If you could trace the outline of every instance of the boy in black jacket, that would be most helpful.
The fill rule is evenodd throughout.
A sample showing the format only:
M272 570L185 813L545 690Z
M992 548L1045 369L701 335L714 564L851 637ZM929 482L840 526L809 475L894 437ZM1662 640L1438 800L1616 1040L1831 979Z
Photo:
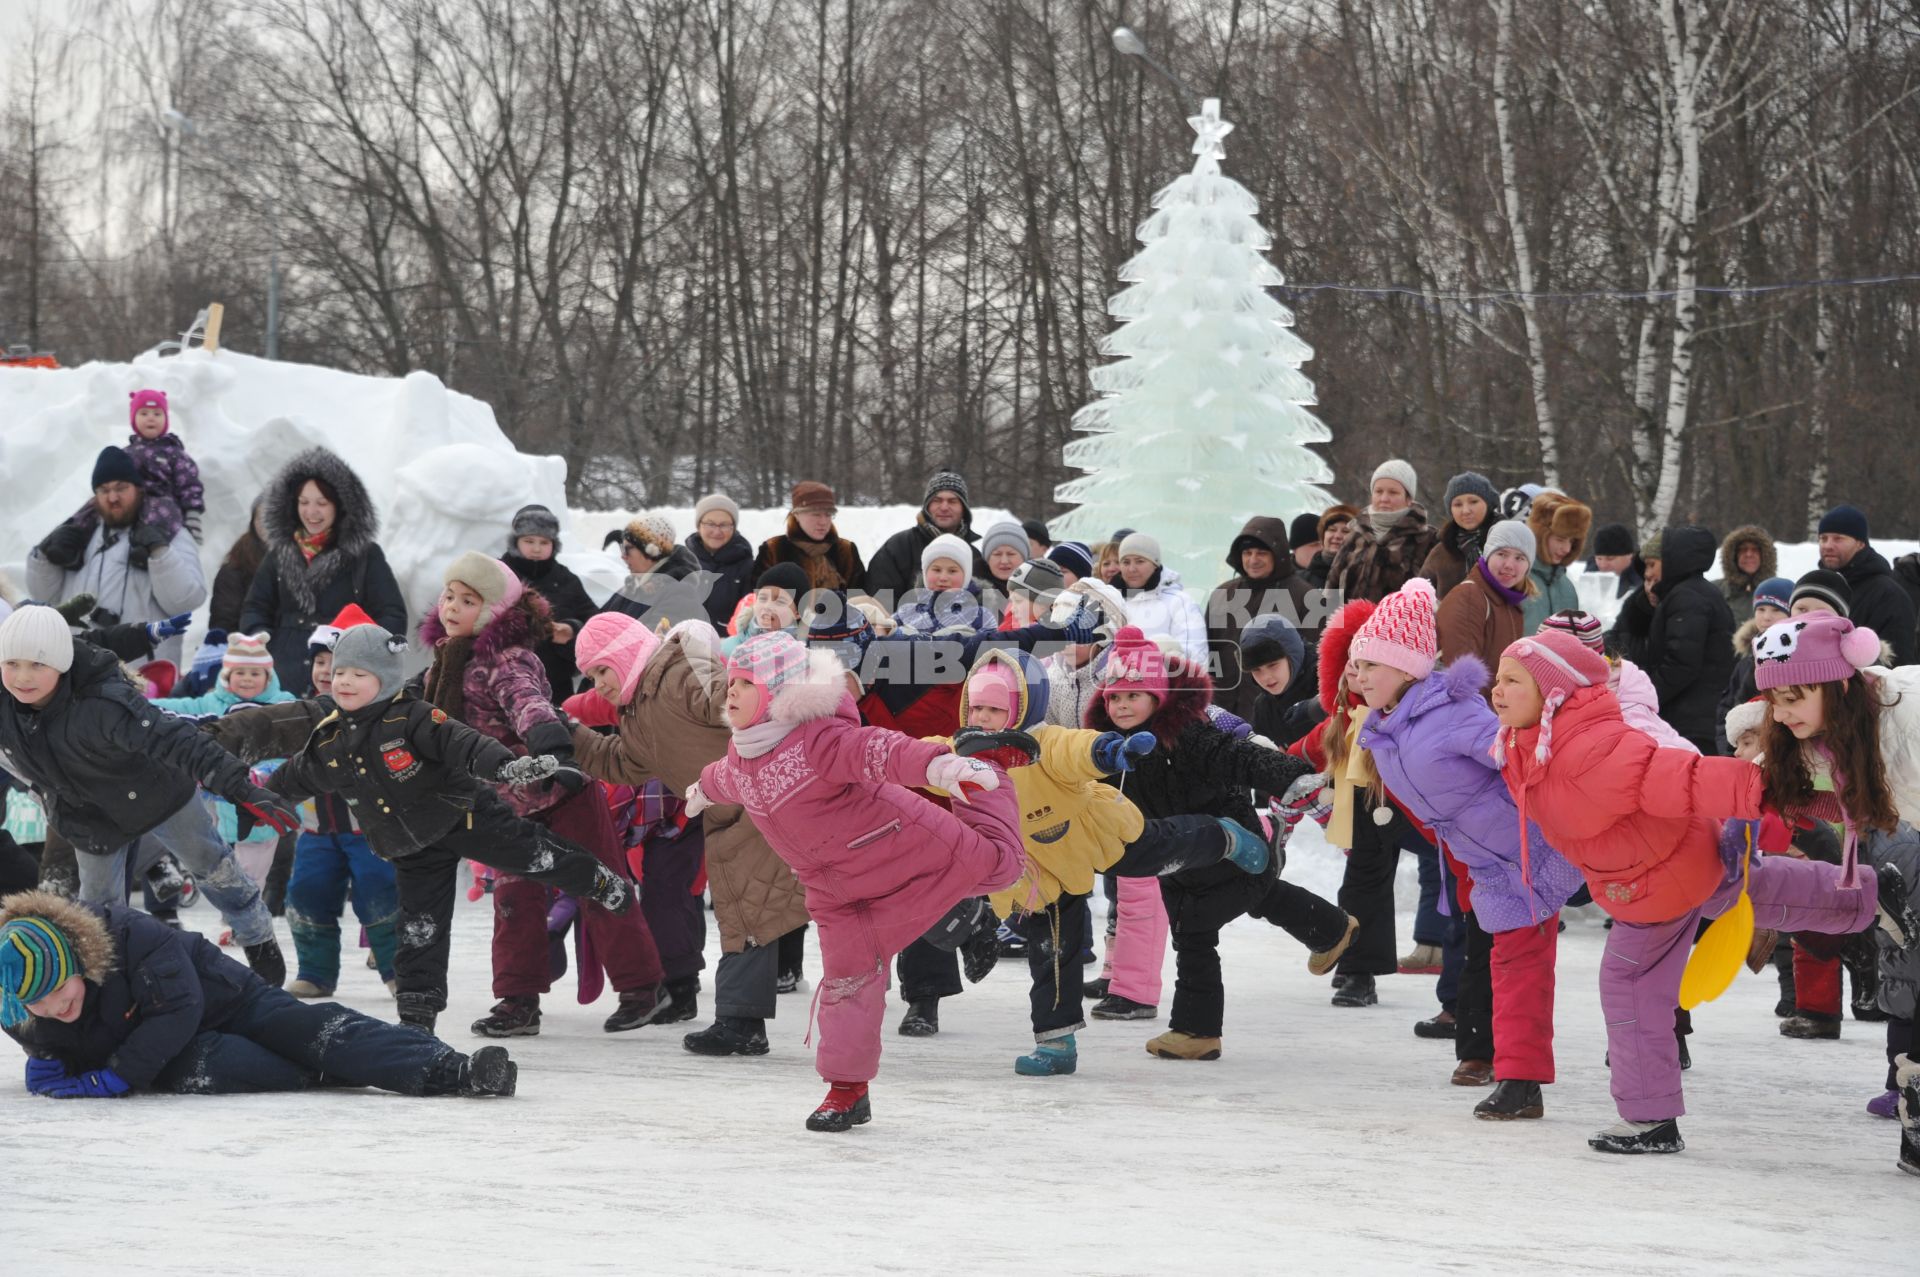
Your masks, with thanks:
M344 631L334 646L332 696L336 710L318 721L304 745L268 782L274 791L296 800L323 793L343 794L372 850L395 863L400 906L396 968L399 1019L430 1031L447 1000L446 977L457 874L463 857L591 899L614 913L624 913L635 902L631 883L601 865L594 856L537 824L515 816L482 780L521 785L545 781L576 790L589 782L584 774L548 755L520 756L402 689L403 642L376 625L360 625Z

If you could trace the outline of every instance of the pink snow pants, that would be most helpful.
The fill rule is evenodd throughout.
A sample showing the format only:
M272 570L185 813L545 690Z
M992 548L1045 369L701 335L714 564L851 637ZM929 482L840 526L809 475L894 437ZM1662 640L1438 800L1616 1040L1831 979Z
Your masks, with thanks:
M1600 970L1600 997L1607 1030L1611 1091L1622 1119L1641 1122L1663 1121L1683 1115L1682 1078L1673 1026L1680 984L1700 919L1723 913L1737 898L1737 880L1700 907L1672 920L1646 924L1615 921L1608 938ZM1758 929L1848 934L1861 930L1875 918L1878 882L1870 866L1860 865L1858 888L1840 888L1841 866L1781 856L1761 856L1752 863L1748 887Z
M1169 921L1158 877L1137 878L1121 876L1117 878L1117 927L1109 949L1110 971L1109 992L1148 1005L1160 1004L1165 957L1169 936Z

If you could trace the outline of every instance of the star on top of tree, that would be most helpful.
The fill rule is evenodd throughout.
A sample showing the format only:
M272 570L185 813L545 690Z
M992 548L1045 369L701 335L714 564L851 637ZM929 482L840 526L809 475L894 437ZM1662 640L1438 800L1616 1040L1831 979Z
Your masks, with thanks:
M1234 130L1235 125L1220 118L1220 99L1208 98L1203 101L1200 114L1186 120L1198 136L1191 150L1198 156L1218 160L1224 157L1223 139Z

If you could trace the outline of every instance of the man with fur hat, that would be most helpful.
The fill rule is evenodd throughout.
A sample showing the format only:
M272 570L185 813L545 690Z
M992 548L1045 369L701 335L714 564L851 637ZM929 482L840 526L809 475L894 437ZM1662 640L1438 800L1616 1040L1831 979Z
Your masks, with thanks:
M950 534L973 546L978 539L971 526L972 514L966 478L955 471L944 470L934 473L926 484L922 507L913 525L894 534L880 547L867 567L866 591L887 607L898 609L918 578L923 550L938 536ZM976 548L968 571L974 579L986 579L988 571Z
M1533 500L1525 521L1535 537L1536 553L1529 574L1537 589L1522 603L1523 634L1534 634L1547 617L1563 610L1578 610L1581 605L1570 574L1572 565L1581 559L1593 517L1590 508L1565 493L1546 489Z

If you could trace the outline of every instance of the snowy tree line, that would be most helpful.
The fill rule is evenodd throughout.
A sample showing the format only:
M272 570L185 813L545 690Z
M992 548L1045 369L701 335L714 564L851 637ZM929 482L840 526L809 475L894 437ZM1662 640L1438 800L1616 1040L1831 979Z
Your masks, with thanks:
M0 169L0 335L78 360L135 354L211 298L228 302L228 343L259 348L270 255L284 270L281 355L378 373L423 368L490 402L521 445L566 456L577 498L651 504L722 486L771 504L793 478L819 477L850 499L914 499L929 469L960 467L993 502L1044 515L1109 322L1103 312L1153 191L1188 167L1191 138L1169 90L1108 42L1123 20L1237 123L1225 168L1256 193L1290 281L1405 287L1405 292L1292 291L1341 491L1354 497L1379 458L1404 455L1430 476L1476 467L1503 481L1552 478L1615 518L1763 521L1786 535L1841 497L1874 510L1876 529L1910 536L1920 284L1808 286L1746 294L1700 290L1887 275L1920 268L1920 14L1909 0L1160 0L462 0L75 0L60 27L14 33ZM193 121L192 134L159 122L168 107Z

